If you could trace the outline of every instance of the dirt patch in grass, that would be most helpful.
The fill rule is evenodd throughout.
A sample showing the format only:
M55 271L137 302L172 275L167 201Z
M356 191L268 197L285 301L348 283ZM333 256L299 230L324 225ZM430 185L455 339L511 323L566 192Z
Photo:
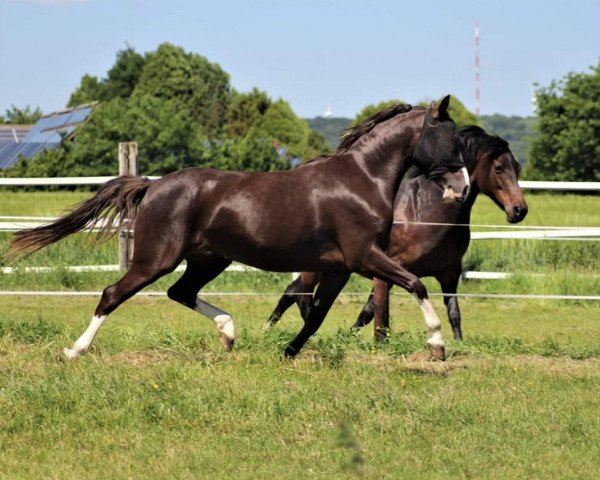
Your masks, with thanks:
M151 349L153 350L130 351L126 351L115 354L105 358L104 361L109 364L125 364L137 366L140 365L157 364L169 362L181 356L171 350L159 350Z

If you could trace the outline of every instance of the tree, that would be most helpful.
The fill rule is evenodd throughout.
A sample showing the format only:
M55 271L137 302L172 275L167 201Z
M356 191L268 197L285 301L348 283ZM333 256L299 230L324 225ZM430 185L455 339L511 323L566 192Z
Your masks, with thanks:
M114 64L107 73L107 77L101 80L96 77L85 74L82 78L79 86L72 94L66 106L73 107L86 103L98 101L107 101L117 98L129 98L138 82L144 67L146 61L144 56L136 52L132 47L129 46L125 49L117 52L116 60Z
M452 96L450 101L449 112L451 117L458 126L475 125L479 125L479 121L476 115L469 111L457 97ZM400 100L388 100L364 107L357 115L352 122L352 126L355 126L379 111L396 104L407 103ZM425 107L429 106L430 102L419 102L416 106Z
M104 92L106 88L105 84L96 77L85 74L82 78L78 87L71 95L67 103L67 107L75 107L80 105L94 102L104 98Z
M481 116L481 121L482 125L487 131L498 135L509 142L511 150L522 166L527 163L529 144L534 136L535 132L535 127L537 119L533 117L507 116L499 114Z
M127 48L118 52L116 62L107 73L107 77L105 81L106 89L104 96L101 100L107 100L115 98L129 98L132 94L134 89L138 83L144 69L146 60L144 56L136 52L131 46L127 46Z
M40 119L42 115L42 111L38 106L33 112L28 104L25 108L19 109L15 105L11 105L11 108L6 110L4 116L0 117L1 123L16 124L32 124L36 122Z
M448 111L451 117L457 125L457 126L461 127L471 125L475 125L480 126L480 122L476 115L468 110L460 100L456 96L452 96L451 99Z
M559 81L554 81L547 87L541 87L536 92L536 101L538 117L537 128L538 135L532 143L528 165L526 171L527 178L560 181L600 181L600 63L588 73L569 73Z
M358 125L371 116L380 111L384 109L393 105L402 104L407 103L401 100L391 99L392 100L382 101L376 104L371 104L364 107L355 117L352 121L351 127L353 127Z
M155 53L148 54L145 66L131 97L150 96L164 100L171 100L177 103L181 109L189 113L192 119L202 130L205 135L212 137L221 135L230 99L229 75L216 64L211 63L202 55L187 53L181 48L165 42L159 46Z
M230 138L234 138L245 137L256 122L265 115L272 102L268 95L254 87L251 92L245 93L234 92L229 107L226 118L227 118L224 130L225 134Z
M248 133L248 136L256 138L265 138L273 141L276 146L284 147L288 156L293 157L303 158L308 146L309 128L307 123L296 115L286 101L279 99L271 104L263 116L257 120Z

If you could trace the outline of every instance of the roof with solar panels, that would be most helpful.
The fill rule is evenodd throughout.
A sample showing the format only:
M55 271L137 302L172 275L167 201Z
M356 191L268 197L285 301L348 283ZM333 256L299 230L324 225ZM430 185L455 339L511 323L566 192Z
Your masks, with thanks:
M29 160L45 149L58 147L62 141L66 141L73 138L78 127L82 126L87 120L96 104L92 103L44 115L33 126L23 125L0 125L0 170L12 167L22 155Z

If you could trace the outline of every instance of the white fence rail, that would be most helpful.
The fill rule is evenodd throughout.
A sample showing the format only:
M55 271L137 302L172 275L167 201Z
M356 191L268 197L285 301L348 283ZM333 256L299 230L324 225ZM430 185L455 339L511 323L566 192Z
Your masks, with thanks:
M50 178L44 177L20 178L0 178L0 186L58 186L81 185L100 185L112 179L116 178L116 176L91 176L89 177L54 177ZM600 192L600 182L572 182L550 181L528 181L524 180L519 182L520 187L527 190L575 191L595 191ZM149 179L154 180L161 177L156 176L148 176Z
M600 240L600 228L567 227L544 230L539 227L530 227L536 230L472 232L471 237L474 240L503 239L536 239L559 240ZM0 186L62 186L85 185L101 185L117 176L93 176L91 177L74 177L0 178ZM531 190L600 192L600 182L561 182L539 181L519 181L520 188ZM32 228L53 221L55 217L0 216L0 232L12 232L25 228ZM464 272L464 278L475 279L500 279L509 277L511 273L495 272ZM119 269L117 265L100 265L98 266L76 266L66 267L67 270L75 272L100 271L114 271ZM38 272L51 271L52 267L26 267L19 270L27 272ZM227 269L231 271L244 271L257 270L252 268L234 264ZM15 271L10 267L3 267L0 272L5 273L11 273ZM152 180L160 178L156 176L148 176Z

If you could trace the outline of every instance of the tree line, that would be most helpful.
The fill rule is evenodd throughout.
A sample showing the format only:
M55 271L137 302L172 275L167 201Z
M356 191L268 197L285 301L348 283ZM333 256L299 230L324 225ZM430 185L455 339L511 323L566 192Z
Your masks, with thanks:
M231 87L228 74L216 63L212 63L204 57L165 42L154 51L141 54L130 46L117 53L115 62L103 79L85 74L67 103L71 107L93 102L99 102L86 124L80 128L75 142L63 141L59 148L45 151L31 160L21 159L13 168L0 173L6 176L62 176L113 175L117 169L116 149L119 142L138 141L140 171L147 175L159 175L190 166L198 166L242 170L267 171L286 169L332 150L343 127L357 124L377 111L401 100L390 100L367 106L352 120L315 118L308 122L298 117L284 99L271 99L267 93L255 88L248 92L239 92ZM600 181L600 64L585 73L568 73L564 78L536 91L537 118L513 118L495 115L478 118L453 96L450 113L458 125L481 125L505 137L521 160L528 156L523 178L549 180ZM32 123L42 115L39 109L19 109L13 106L0 120L9 123Z

